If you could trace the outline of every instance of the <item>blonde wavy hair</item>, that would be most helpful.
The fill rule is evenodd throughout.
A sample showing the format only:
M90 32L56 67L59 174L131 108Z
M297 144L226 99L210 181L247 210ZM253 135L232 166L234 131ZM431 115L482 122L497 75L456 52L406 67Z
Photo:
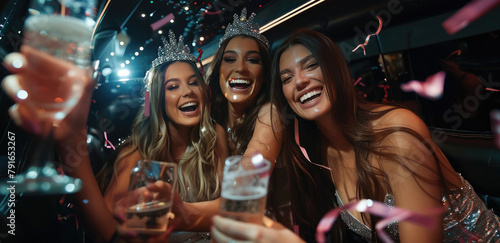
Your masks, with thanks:
M193 62L186 61L194 70L198 80L199 87L202 91L204 104L202 108L200 123L193 127L191 135L191 141L178 165L178 182L176 190L180 193L182 200L192 202L212 200L218 198L220 194L220 186L217 172L215 147L216 141L216 134L209 111L209 101L208 86L203 80L202 74ZM150 116L146 118L144 106L140 109L134 121L131 136L122 146L126 148L114 161L118 161L138 150L142 159L166 161L174 161L169 152L172 145L169 136L168 122L170 122L165 111L165 91L164 87L165 71L172 62L168 62L149 70L152 76L152 82L150 88ZM112 176L116 176L116 163L108 161L114 164L107 165L97 175L101 190L104 192Z

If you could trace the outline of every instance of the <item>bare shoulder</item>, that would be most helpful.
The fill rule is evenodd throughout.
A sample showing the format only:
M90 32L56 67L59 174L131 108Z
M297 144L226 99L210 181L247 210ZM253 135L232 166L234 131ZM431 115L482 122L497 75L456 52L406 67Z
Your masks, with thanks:
M419 116L412 111L407 109L401 108L397 108L390 111L386 114L377 120L373 124L375 129L382 129L392 127L401 127L408 128L414 131L420 135L424 138L428 138L430 137L428 129L426 125ZM381 108L376 111L380 111L389 108L385 107L386 108Z

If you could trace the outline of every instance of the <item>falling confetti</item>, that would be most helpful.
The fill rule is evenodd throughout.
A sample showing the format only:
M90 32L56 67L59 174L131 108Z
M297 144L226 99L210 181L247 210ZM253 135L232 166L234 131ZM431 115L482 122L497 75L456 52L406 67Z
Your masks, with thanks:
M443 22L442 25L446 32L450 35L454 34L466 27L471 23L493 9L500 4L500 0L473 0L466 5L450 17Z
M205 13L211 15L216 15L222 13L222 11L220 10L213 12L211 12L207 10L205 10Z
M495 144L500 150L500 110L492 110L490 113L490 117L491 121L492 131L495 137Z
M383 22L380 16L376 15L378 16L376 16L379 22L379 26L377 30L374 34L371 34L367 35L367 36L364 43L363 44L359 44L356 48L351 51L354 52L358 49L361 48L363 49L364 55L366 55L366 51L365 47L368 43L371 36L379 34L382 28L383 24Z
M425 82L421 82L417 80L412 80L400 86L403 91L410 92L412 91L423 97L433 100L437 100L442 96L444 88L444 83L446 75L446 71L441 71L426 78Z
M362 78L363 77L359 77L354 83L354 86L358 85L358 84L364 87L367 86L365 84L361 82Z

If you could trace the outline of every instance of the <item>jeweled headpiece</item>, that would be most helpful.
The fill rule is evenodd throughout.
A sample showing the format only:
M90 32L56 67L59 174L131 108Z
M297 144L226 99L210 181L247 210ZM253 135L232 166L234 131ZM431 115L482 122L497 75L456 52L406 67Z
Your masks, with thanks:
M172 30L169 30L168 39L162 36L162 41L164 45L163 49L160 45L158 52L158 57L152 61L152 67L155 67L164 63L172 61L181 61L183 60L188 61L192 61L196 63L197 60L195 56L191 54L188 46L183 44L183 38L181 34L177 43L175 35Z
M233 23L228 24L226 28L224 36L220 39L219 46L226 40L234 36L240 35L244 35L253 37L259 40L269 48L269 43L267 39L260 33L258 24L253 24L253 21L256 14L252 13L247 19L247 11L244 7L240 16L234 13L233 19Z

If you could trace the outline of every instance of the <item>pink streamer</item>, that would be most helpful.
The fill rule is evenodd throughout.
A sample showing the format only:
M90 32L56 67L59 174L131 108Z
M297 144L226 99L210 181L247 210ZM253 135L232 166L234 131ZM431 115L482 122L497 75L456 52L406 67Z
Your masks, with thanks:
M365 84L359 81L363 80L362 79L362 77L360 77L355 81L354 85L355 87L358 83L359 84L364 87L365 87Z
M299 134L298 121L297 119L294 119L295 141L296 143L299 147L301 151L305 157L311 164L324 168L328 170L332 170L329 167L319 164L312 162L309 157L305 148L301 147L300 144Z
M389 102L387 98L388 98L388 90L390 87L390 85L380 85L378 86L384 89L384 97L382 101L385 102Z
M155 31L171 21L174 17L173 13L171 13L169 14L163 18L155 22L150 25L153 31Z
M150 97L149 90L146 90L145 93L145 106L144 115L145 117L149 117L150 115Z
M366 55L366 51L365 47L368 43L371 36L379 34L382 28L383 24L382 18L378 15L376 16L379 22L379 26L376 32L372 34L367 35L367 36L364 43L363 44L359 44L356 48L351 51L354 52L358 49L361 48L362 48L364 53L364 55Z
M106 148L113 148L111 149L116 150L112 143L111 144L111 140L110 142L107 137L107 133L105 132L104 133L105 142L104 145Z
M354 209L359 212L366 212L384 218L375 225L375 228L380 239L385 242L392 242L391 238L386 234L384 230L390 222L397 220L399 222L406 221L418 224L430 228L434 227L436 223L432 216L432 215L444 212L442 208L431 209L428 211L431 215L424 215L395 207L390 207L382 203L368 199L364 199L357 202L350 203L340 207L330 210L321 220L316 229L316 241L320 243L325 243L325 233L329 231L342 210L349 210Z
M473 0L443 22L442 25L445 30L449 35L453 35L467 26L474 21L493 9L500 4L500 0Z
M495 138L494 141L495 141L495 145L500 149L500 110L491 110L490 115L492 130L493 133Z
M219 14L223 11L219 10L214 12L210 12L207 10L205 10L205 13L210 15L214 15Z
M441 71L429 77L423 82L421 82L416 80L412 80L407 83L401 85L401 88L403 91L410 92L412 91L423 97L433 100L437 100L442 96L444 88L444 83L446 75L445 71Z

